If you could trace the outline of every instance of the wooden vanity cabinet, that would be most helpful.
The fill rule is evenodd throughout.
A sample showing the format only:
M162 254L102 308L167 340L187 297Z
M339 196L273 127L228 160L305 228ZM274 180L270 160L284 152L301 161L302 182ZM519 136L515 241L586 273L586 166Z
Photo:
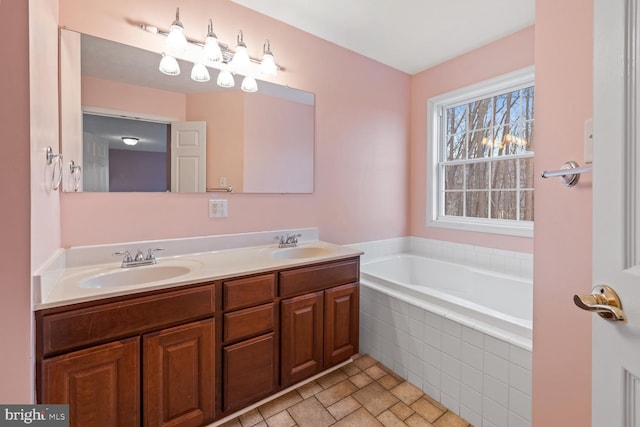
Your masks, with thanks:
M291 385L322 371L323 367L323 332L324 328L323 319L323 290L283 300L281 305L281 377L283 386Z
M36 311L36 386L38 403L68 403L70 407L70 426L108 425L127 426L201 426L217 420L342 362L358 351L359 299L359 257L353 257L178 288Z
M214 397L214 319L207 319L202 321L163 330L143 336L143 368L142 372L143 384L143 420L145 426L201 426L206 421L213 419L215 402Z
M107 424L121 426L140 426L140 340L138 336L129 339L96 346L43 360L41 369L42 377L39 403L68 403L70 407L70 425L81 426L94 426Z
M270 273L224 281L222 285L223 314L222 318L223 322L221 343L222 375L222 415L230 413L273 393L278 386L277 376L278 370L278 333L277 310L275 302L276 294L276 273Z
M324 356L325 368L341 363L359 351L359 284L354 283L327 289L324 293L324 305L325 309L324 324Z
M39 403L68 403L70 407L70 426L106 425L135 426L198 426L214 420L215 321L213 317L215 306L215 289L213 285L205 285L135 297L116 298L109 302L86 303L71 307L42 310L36 313L37 386Z
M285 387L309 377L346 360L352 355L358 352L359 332L359 259L355 258L284 271L280 273L281 319L281 386ZM283 298L294 294L291 298Z

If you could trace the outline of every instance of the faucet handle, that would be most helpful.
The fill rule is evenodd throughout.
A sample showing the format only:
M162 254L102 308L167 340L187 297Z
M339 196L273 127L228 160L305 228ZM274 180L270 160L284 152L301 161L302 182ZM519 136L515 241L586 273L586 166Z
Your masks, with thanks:
M147 260L153 260L155 263L155 255L154 251L160 251L165 249L163 248L150 248L147 250L147 254L145 258Z
M293 234L291 235L287 234L287 236L286 243L290 243L297 244L298 242L298 237L300 237L303 235L299 233L300 234Z
M280 235L281 236L275 236L274 239L277 240L279 245L281 245L285 244L285 240L284 236Z
M133 260L133 258L129 250L125 250L123 251L118 251L113 253L112 255L124 255L123 263L124 262L132 262Z

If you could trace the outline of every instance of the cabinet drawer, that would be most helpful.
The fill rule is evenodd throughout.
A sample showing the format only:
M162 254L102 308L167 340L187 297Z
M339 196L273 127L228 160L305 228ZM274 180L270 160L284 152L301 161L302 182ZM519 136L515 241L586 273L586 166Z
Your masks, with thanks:
M272 301L275 296L275 275L271 273L263 275L228 281L223 282L223 309L227 310L249 306Z
M163 326L181 323L213 314L215 309L214 290L213 284L199 287L186 289L110 303L43 316L42 321L41 347L44 356L53 353L80 347L99 342L103 342L157 329Z
M229 341L234 340L265 332L273 331L274 325L274 303L259 306L224 314L224 332L223 341Z
M344 284L355 282L359 281L359 265L358 258L341 261L284 271L279 273L279 290L281 298L299 294Z

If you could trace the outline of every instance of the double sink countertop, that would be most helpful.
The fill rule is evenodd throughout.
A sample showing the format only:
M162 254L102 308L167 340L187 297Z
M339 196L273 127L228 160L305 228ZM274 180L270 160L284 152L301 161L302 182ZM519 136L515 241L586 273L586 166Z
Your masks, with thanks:
M48 284L45 288L41 282L46 273L34 277L38 288L34 295L34 310L56 307L94 300L186 285L300 266L315 263L342 259L362 255L360 251L318 240L302 241L295 247L279 248L277 244L255 246L163 257L157 253L157 264L122 268L120 260L116 262L99 263L53 269L48 274Z

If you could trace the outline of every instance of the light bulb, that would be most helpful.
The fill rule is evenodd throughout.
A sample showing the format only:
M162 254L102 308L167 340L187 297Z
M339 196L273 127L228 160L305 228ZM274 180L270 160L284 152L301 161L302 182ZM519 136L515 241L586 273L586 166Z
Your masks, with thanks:
M206 60L212 62L218 62L222 61L223 57L219 44L217 37L213 31L213 26L211 20L209 20L208 31L203 49Z
M252 93L253 92L257 92L258 88L256 80L251 76L245 76L242 82L241 89L246 92Z
M259 67L261 74L271 76L276 76L278 68L276 64L272 53L270 49L270 43L267 39L263 47L263 57Z
M206 66L201 63L194 63L191 73L191 79L197 82L206 82L210 80L210 76Z
M187 46L187 40L184 34L184 28L182 24L179 19L179 8L177 8L176 14L176 18L171 25L169 31L166 42L168 47L176 50L181 51L185 50Z
M169 75L175 76L180 74L180 70L179 65L177 61L173 56L167 55L163 53L162 58L159 65L159 70L163 73Z
M247 47L243 40L243 34L241 29L237 37L237 45L233 56L230 62L231 68L236 72L243 73L248 67L250 63L250 58L248 52Z
M235 82L234 78L232 74L229 70L221 70L218 76L217 81L217 85L221 87L227 88L231 88L235 86Z

